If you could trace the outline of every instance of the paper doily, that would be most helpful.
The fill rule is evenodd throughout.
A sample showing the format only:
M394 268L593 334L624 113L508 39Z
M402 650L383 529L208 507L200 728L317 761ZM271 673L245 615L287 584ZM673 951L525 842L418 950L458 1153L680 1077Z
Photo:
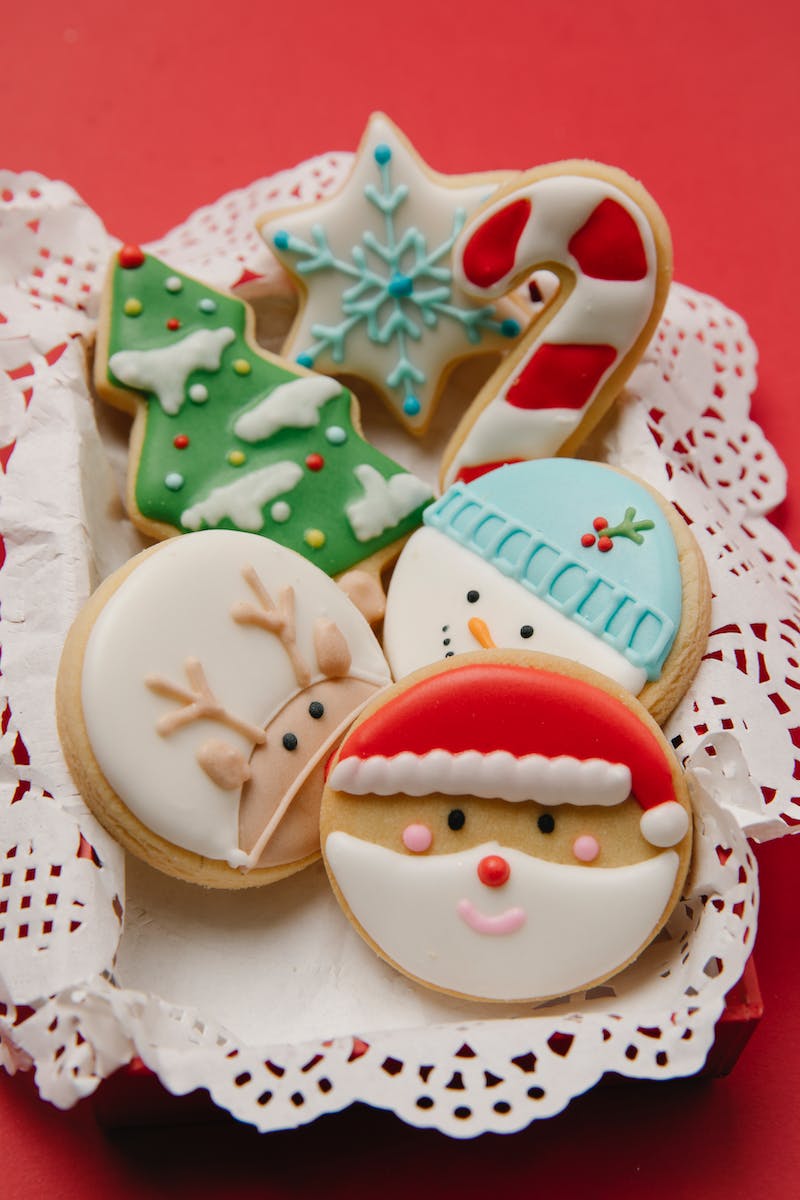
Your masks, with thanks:
M132 868L126 900L123 856L77 797L59 750L51 693L66 629L94 586L142 545L122 513L117 480L124 467L126 429L113 412L94 412L86 381L84 342L94 331L104 266L116 243L69 188L33 174L0 173L0 458L5 559L0 570L4 693L0 754L0 1057L9 1071L34 1066L41 1095L66 1108L136 1054L177 1094L206 1086L217 1103L263 1130L299 1125L357 1100L393 1110L406 1121L460 1136L517 1129L556 1112L610 1070L628 1076L664 1078L693 1073L704 1063L727 992L740 977L754 940L758 901L755 864L745 839L781 836L800 818L792 695L798 681L798 559L765 515L784 497L785 468L748 415L757 355L742 320L715 301L675 284L660 329L621 401L593 439L590 452L640 474L670 498L692 526L708 561L714 594L713 629L701 670L666 730L690 775L698 816L697 850L685 897L664 932L631 969L587 994L537 1008L496 1009L424 993L374 958L343 919L318 870L288 881L275 906L306 952L287 965L275 914L249 914L246 932L252 959L265 958L257 981L261 1019L241 1026L218 984L237 907L181 885L152 883L145 868ZM221 286L245 285L251 296L281 293L280 273L252 224L265 211L325 195L343 178L352 156L329 154L223 198L150 247L175 266ZM192 957L188 976L143 986L154 941L176 937ZM182 906L188 888L207 925L189 942ZM174 995L202 981L204 961L210 973L193 1004ZM230 991L242 991L232 956Z

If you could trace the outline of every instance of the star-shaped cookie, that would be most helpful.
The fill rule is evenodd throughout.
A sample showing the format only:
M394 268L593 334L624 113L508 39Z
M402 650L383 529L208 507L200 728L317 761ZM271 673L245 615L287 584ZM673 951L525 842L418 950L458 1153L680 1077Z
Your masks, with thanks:
M450 370L466 356L507 350L520 333L520 311L509 301L489 305L474 301L453 282L451 250L466 220L510 175L502 173L447 176L433 172L389 119L381 113L372 115L347 181L332 199L266 216L259 223L261 235L300 285L300 311L282 352L304 366L327 374L355 376L375 387L398 420L414 435L425 434Z

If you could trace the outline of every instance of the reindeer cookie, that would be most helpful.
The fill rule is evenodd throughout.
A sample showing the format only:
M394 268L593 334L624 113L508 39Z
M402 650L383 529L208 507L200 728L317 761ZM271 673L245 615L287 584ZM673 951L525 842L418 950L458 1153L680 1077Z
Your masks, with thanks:
M61 742L73 777L89 807L126 848L166 873L208 886L234 888L271 883L313 862L319 855L318 815L325 765L357 711L390 680L387 664L366 620L333 581L298 555L266 539L237 531L203 531L167 541L140 554L107 580L92 597L68 636L58 676L57 711Z
M692 835L689 793L672 749L648 714L633 698L601 676L550 656L498 651L462 656L414 674L374 700L349 731L330 772L322 804L321 838L325 862L337 897L358 931L382 957L417 982L457 996L496 1001L534 1001L580 991L617 973L643 951L665 923L680 895L690 859Z
M396 679L427 663L480 648L509 647L563 656L605 674L637 696L659 722L665 720L694 676L705 648L710 618L710 587L704 559L689 528L668 502L638 479L601 463L557 457L505 466L467 483L457 482L424 513L425 527L412 535L399 558L390 584L384 627L384 649Z

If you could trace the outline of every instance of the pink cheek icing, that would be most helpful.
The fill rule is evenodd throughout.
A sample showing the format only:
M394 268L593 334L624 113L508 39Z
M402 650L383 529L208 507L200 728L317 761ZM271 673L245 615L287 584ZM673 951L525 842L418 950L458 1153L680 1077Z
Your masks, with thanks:
M420 824L410 824L404 830L402 836L403 843L408 850L414 853L422 853L426 851L430 848L432 841L432 835L431 831L427 825L419 823Z
M581 835L575 839L572 849L575 857L581 862L589 863L593 861L598 857L600 850L600 845L596 838L591 835Z

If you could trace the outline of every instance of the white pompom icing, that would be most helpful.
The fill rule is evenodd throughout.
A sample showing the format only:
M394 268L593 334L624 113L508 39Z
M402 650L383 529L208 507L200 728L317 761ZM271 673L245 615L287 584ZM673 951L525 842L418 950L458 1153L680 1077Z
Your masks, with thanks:
M680 842L687 832L689 825L689 816L685 808L675 801L667 801L645 811L640 820L641 833L649 843L661 849L673 846Z

